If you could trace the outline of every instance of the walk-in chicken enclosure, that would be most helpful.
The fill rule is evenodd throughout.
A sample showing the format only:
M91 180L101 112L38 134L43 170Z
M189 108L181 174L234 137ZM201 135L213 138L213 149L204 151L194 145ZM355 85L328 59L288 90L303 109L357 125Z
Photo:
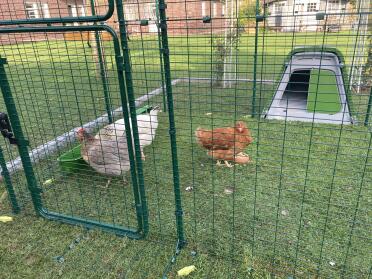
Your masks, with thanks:
M24 214L34 212L47 219L105 231L134 239L175 245L177 254L190 250L231 263L233 269L223 277L212 270L196 272L195 278L247 278L259 269L281 278L369 278L371 274L371 205L372 165L371 94L372 32L371 6L368 0L255 0L195 1L187 0L95 0L24 0L4 1L0 3L0 43L1 131L4 137L1 141L0 158L3 180L14 212ZM233 148L222 148L232 156L218 158L229 162L217 165L213 148L203 141L204 136L214 143L220 135L195 132L222 127L232 135ZM243 130L253 137L238 151L236 145ZM140 269L133 274L135 278L158 278L161 274L141 273ZM173 269L171 265L164 265L164 276ZM237 121L242 121L249 129L239 128Z

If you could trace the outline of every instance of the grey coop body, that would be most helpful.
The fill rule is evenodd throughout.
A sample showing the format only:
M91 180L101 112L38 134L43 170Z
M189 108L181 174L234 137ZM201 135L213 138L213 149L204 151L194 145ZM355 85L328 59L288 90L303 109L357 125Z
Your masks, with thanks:
M269 107L264 116L269 119L309 122L337 124L352 124L352 119L346 94L342 71L343 64L335 53L315 51L313 52L299 52L293 55L285 67L282 77ZM308 95L310 72L313 69L326 70L331 71L335 75L339 101L340 103L340 110L335 113L325 113L309 110L307 106L308 100Z

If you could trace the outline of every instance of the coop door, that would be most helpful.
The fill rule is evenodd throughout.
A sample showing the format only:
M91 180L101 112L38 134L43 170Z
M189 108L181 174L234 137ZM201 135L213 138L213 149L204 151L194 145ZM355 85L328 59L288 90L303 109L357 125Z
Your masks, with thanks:
M74 27L62 27L51 33L30 31L26 34L6 34L10 40L17 40L17 49L12 45L5 45L0 56L7 58L7 64L1 64L1 84L2 94L17 142L21 161L17 158L13 163L18 171L24 171L26 180L18 183L28 185L36 211L47 218L88 227L96 227L119 234L139 238L145 221L142 214L146 211L143 205L144 196L139 194L143 189L138 188L133 149L128 147L132 143L131 134L125 130L121 133L127 144L111 138L112 142L107 144L103 135L97 136L98 131L112 120L123 118L120 106L128 111L120 55L120 45L116 37L105 31L105 27L87 26L78 28ZM104 149L114 153L115 146L120 144L121 149L127 148L127 156L120 156L121 164L125 164L129 167L117 174L118 159L105 153ZM83 142L77 141L76 132L79 127L85 127L86 137ZM85 152L89 144L99 150L94 154ZM66 32L79 34L77 36L65 37ZM90 36L81 36L84 31ZM129 116L125 113L125 117L129 122ZM113 129L124 129L117 126Z

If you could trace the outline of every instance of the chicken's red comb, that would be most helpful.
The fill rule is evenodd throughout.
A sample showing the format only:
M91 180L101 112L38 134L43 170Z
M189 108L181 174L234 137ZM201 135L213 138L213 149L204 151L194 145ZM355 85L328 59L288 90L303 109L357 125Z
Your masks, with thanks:
M78 129L77 132L77 133L81 133L85 131L86 130L82 127Z

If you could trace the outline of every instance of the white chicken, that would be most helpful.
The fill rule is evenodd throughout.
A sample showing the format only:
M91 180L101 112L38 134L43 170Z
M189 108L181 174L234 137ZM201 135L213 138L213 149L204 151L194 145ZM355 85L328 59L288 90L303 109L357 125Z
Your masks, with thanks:
M120 176L130 169L127 141L125 129L124 119L120 119L115 122L100 129L98 133L94 136L88 133L84 128L80 128L77 132L77 137L81 144L81 154L84 160L95 170L99 173L110 177L105 187L106 189L111 181L111 176ZM144 160L145 156L143 151L144 147L150 144L154 140L156 130L158 126L158 121L157 117L159 110L157 106L147 114L142 114L137 116L137 122L142 159Z
M79 129L76 136L81 143L81 154L83 159L98 173L110 176L105 188L107 188L111 181L111 176L121 176L122 174L130 169L127 141L126 137L122 132L118 132L109 125L100 130L95 136L91 135L83 128Z
M160 106L155 106L149 113L145 114L141 114L137 116L137 122L139 138L141 153L142 160L145 160L144 147L150 145L155 138L156 130L158 127L158 114L160 111ZM115 129L125 132L125 128L124 119L120 119L115 122Z

